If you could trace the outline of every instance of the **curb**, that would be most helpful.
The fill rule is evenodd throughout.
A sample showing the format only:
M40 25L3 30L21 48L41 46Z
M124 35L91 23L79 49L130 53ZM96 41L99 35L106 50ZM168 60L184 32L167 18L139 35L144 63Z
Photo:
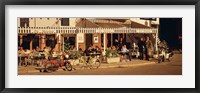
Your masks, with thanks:
M145 65L156 64L155 62L149 62L149 63L135 64L131 64L123 65L125 64L113 66L101 66L98 68L121 68L130 67L141 66Z
M101 66L99 68L127 68L128 67L144 66L144 65L156 64L156 62L141 63L141 64L126 64L124 65L124 64L120 64L121 65ZM31 70L29 71L27 70L27 71L20 72L20 73L35 73L35 72L40 72L39 70ZM57 71L61 71L62 69L59 69ZM76 70L78 70L77 68ZM19 72L18 73L19 73Z

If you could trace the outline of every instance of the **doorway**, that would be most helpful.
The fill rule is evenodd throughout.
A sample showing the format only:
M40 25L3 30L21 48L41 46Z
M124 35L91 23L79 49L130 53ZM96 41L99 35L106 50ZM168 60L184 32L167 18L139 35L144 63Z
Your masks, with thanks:
M92 41L93 37L92 39L92 34L86 34L86 48L87 48L93 44L93 39Z

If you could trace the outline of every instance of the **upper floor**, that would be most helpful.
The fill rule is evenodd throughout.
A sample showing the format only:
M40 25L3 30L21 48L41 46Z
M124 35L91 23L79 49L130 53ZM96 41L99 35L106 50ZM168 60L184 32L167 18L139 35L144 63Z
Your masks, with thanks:
M150 27L157 28L159 25L159 18L55 18L57 17L51 18L45 17L41 18L38 17L34 18L18 18L18 27L83 27L89 24L93 26L90 26L95 28L100 27L109 27L109 25L114 25L112 26L113 28L115 24L118 24L114 27L135 27L132 25L139 25L141 27Z

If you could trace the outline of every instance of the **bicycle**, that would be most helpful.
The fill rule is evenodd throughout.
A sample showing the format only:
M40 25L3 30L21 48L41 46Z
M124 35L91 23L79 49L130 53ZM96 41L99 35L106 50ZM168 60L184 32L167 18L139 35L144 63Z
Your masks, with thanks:
M73 65L73 67L76 71L76 68L80 67L78 68L82 69L88 69L86 68L93 69L98 69L100 67L101 63L101 57L87 56L80 56L82 57L78 58L79 62L78 64Z

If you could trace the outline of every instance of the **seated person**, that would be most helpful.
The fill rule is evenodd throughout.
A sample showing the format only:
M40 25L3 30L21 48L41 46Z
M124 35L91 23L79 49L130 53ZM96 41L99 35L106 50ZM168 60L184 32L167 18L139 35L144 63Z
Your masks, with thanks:
M129 51L126 47L126 45L123 45L121 51L123 55L127 55L130 61L131 61L131 57L129 53Z
M124 53L128 53L129 51L126 47L126 45L122 46L121 52Z
M96 47L96 53L100 53L101 54L102 53L101 49L97 46Z
M90 54L90 49L92 48L89 47L85 49L84 53L86 56L90 56L90 55L89 52Z

